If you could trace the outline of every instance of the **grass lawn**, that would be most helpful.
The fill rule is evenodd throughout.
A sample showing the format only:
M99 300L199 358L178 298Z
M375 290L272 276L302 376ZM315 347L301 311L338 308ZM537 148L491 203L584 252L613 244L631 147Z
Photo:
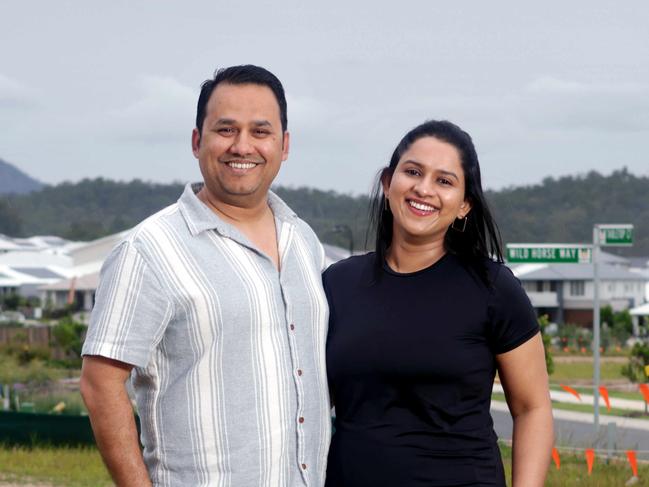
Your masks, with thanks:
M642 401L644 400L642 393L638 390L631 392L619 391L611 390L609 387L609 397L613 398L628 399ZM593 394L593 387L579 387L575 386L574 389L581 394ZM566 392L560 387L560 385L555 384L551 384L549 389ZM569 385L568 383L563 385Z
M45 484L58 487L105 487L113 485L101 461L98 451L93 448L55 448L39 447L31 449L0 447L0 485L9 482L20 485L22 483ZM552 462L550 466L545 486L569 487L586 486L623 486L632 475L631 470L626 460L616 460L606 465L604 458L596 457L592 475L588 477L585 457L573 454L561 453L561 470L557 470ZM509 486L511 484L511 448L503 445L501 449ZM649 485L649 464L639 464L639 483L634 485Z
M641 419L649 421L649 415L645 415L640 411L632 411L624 409L615 408L611 408L610 413L602 403L599 410L601 414L624 417L632 417L636 419ZM594 410L592 403L575 404L570 403L552 402L552 408L556 409L581 412L593 414ZM505 395L501 393L495 393L491 395L493 400L505 402Z
M627 480L632 477L632 471L626 459L612 460L608 465L603 457L596 457L591 476L588 475L585 457L574 454L560 453L561 461L561 469L557 470L552 461L550 465L545 485L552 487L575 487L579 486L616 487L624 486ZM511 448L504 446L500 446L506 471L508 486L511 486ZM638 464L638 476L640 480L635 486L649 486L649 464Z
M563 383L570 386L570 381L592 381L593 377L593 366L591 360L586 362L554 362L554 371L550 378L551 383ZM621 374L621 369L624 364L613 362L602 361L600 364L600 376L602 381L619 380L629 380Z
M96 448L71 448L39 447L29 448L0 446L0 486L4 483L20 484L24 483L45 484L59 487L101 487L113 485Z

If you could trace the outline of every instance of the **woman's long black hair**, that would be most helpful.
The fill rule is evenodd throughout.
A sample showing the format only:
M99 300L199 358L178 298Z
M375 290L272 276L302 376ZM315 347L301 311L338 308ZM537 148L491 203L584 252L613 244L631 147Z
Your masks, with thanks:
M431 120L425 122L409 131L401 140L393 153L388 166L380 171L373 191L370 210L370 231L375 230L376 271L379 276L387 253L392 241L393 227L393 216L385 200L381 183L384 177L391 178L400 159L415 141L423 137L432 137L450 144L458 150L465 179L465 198L471 203L471 209L467 216L466 227L462 233L454 228L462 228L463 222L456 220L446 233L444 243L446 252L456 255L467 265L476 272L483 282L489 284L485 259L491 259L503 263L502 244L499 231L490 211L483 192L478 158L471 136L452 122Z

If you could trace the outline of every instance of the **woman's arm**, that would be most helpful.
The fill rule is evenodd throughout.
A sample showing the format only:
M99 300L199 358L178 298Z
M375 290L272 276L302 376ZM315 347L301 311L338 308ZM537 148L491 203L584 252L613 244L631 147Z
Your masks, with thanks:
M546 476L554 440L552 410L549 393L548 380L542 339L540 333L513 350L496 356L500 380L504 389L508 405L513 418L513 442L512 487L542 487Z

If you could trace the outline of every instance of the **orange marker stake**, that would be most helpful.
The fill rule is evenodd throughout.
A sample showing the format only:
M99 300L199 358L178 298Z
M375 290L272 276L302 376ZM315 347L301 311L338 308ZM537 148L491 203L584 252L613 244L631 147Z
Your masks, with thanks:
M606 387L604 386L600 386L599 388L599 392L602 397L603 398L607 408L607 410L609 413L611 409L608 391Z
M586 462L587 460L588 473L589 477L591 475L595 458L595 453L593 449L587 449L585 450Z
M552 459L553 459L557 469L558 471L560 468L560 458L559 453L556 447L553 447L552 450Z
M568 386L560 384L560 387L569 393L573 395L580 401L581 401L581 398L578 392L574 389Z
M626 452L628 459L630 465L632 470L633 474L634 477L638 477L638 471L636 453L634 450L627 450Z
M649 405L649 384L644 383L639 385L639 388L644 398L645 402L647 402Z

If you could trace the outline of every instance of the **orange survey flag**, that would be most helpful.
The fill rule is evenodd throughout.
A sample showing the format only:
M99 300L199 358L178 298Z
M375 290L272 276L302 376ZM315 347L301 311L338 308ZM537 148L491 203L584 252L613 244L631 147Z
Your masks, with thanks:
M604 386L600 386L599 388L599 392L602 397L603 398L606 405L608 411L610 412L611 408L610 404L609 395L606 387Z
M556 447L553 447L552 450L552 459L553 459L557 469L558 471L560 468L560 458L559 453Z
M595 453L593 449L586 449L585 452L588 470L588 475L590 476L592 472L595 457Z
M645 402L647 402L649 405L649 384L645 383L639 385L639 388L643 395Z
M633 476L638 477L638 471L636 453L634 450L627 450L626 452L628 459L630 465L633 473Z
M578 392L574 389L568 386L560 384L560 387L571 394L575 396L577 399L581 401L581 398Z

